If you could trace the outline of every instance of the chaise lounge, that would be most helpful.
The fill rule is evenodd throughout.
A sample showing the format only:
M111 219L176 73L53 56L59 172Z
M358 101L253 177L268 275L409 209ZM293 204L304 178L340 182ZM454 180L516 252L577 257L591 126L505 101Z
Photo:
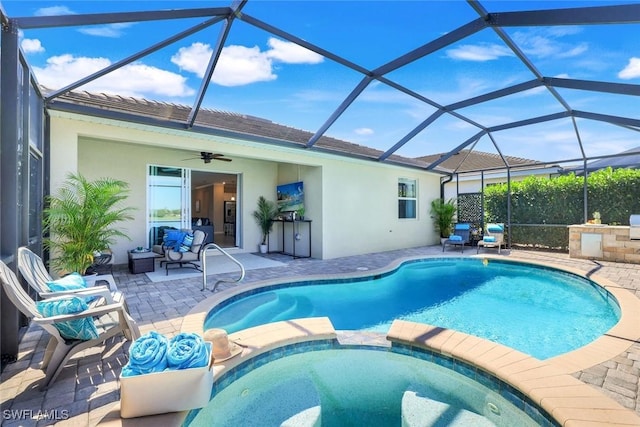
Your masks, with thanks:
M504 246L504 223L488 223L482 240L479 241L477 245L477 254L482 246L484 248L491 247L493 248L498 247L498 253L500 253L502 244Z
M462 253L464 249L464 245L470 243L470 234L471 224L467 223L458 223L454 225L454 231L452 235L446 240L442 243L443 253L447 245L460 246Z

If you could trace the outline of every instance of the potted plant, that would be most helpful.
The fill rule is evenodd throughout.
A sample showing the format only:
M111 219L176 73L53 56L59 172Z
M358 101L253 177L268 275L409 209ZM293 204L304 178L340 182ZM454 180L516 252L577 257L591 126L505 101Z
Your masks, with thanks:
M305 208L303 207L301 207L296 211L297 219L302 220L304 220Z
M115 237L131 238L122 231L113 226L119 222L133 219L131 213L135 208L119 206L128 196L128 183L110 178L101 178L91 182L81 175L70 173L57 194L47 198L48 207L44 211L44 230L50 234L44 241L45 247L49 249L54 257L50 265L61 275L73 272L84 274L94 261L94 255L98 255L114 243Z
M433 200L431 203L431 216L434 220L434 224L437 232L439 232L441 239L445 239L449 237L452 231L454 219L456 212L456 207L455 202L452 198L446 201L438 198Z
M272 230L274 217L279 213L279 209L275 203L266 199L261 195L258 200L257 209L252 213L261 230L262 236L262 240L259 247L261 253L267 253L267 242L268 236Z

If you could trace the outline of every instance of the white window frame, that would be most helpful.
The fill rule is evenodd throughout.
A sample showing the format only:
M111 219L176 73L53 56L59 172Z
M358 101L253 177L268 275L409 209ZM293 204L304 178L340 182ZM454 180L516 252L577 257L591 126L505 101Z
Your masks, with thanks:
M418 180L413 178L398 178L397 188L398 204L398 219L405 220L414 220L418 219ZM400 201L410 201L414 201L414 209L413 216L401 217L400 214ZM411 191L407 192L405 188L403 191L402 184L412 186L414 190L411 196Z

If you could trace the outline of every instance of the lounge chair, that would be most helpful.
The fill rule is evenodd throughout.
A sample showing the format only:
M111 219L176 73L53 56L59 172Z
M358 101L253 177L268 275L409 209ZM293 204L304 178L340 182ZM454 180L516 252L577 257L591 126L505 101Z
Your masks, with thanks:
M44 383L39 387L44 390L52 383L63 369L68 360L75 354L79 352L103 343L108 339L123 332L125 338L132 341L138 338L140 334L137 324L126 311L122 294L118 293L119 300L79 311L68 311L72 314L64 314L59 312L54 315L46 317L40 312L39 307L22 287L15 274L7 265L0 261L0 280L4 293L21 313L48 332L51 336L45 351L41 368L46 372ZM88 333L84 332L78 336L69 335L69 329L79 330L74 326L73 328L66 326L73 321L80 321L87 329L91 329L92 338L85 338ZM67 301L78 301L78 297L71 295L64 295L47 299L37 304L54 304Z
M164 254L165 258L160 262L165 264L166 275L168 275L169 265L178 265L178 268L187 267L202 271L201 266L197 263L201 261L202 251L206 237L206 232L199 230L195 230L192 235L192 240L189 246L183 242L171 241L166 243L164 247ZM181 246L183 247L179 250L176 249ZM189 233L181 233L185 235Z
M47 270L43 261L39 256L26 247L20 247L18 250L18 268L22 276L32 289L38 293L39 297L44 299L59 296L65 294L81 294L92 288L103 291L99 294L105 297L108 303L112 303L115 294L119 294L113 276L109 274L103 275L91 275L83 277L87 285L87 289L65 290L52 292L47 284L54 281ZM96 286L101 282L105 282L109 284L108 288L105 286ZM96 292L91 292L92 295L96 295Z
M458 223L454 225L454 233L447 239L442 243L443 253L447 245L460 246L461 248L461 252L463 252L465 244L470 244L470 236L471 224L467 223Z
M479 241L477 245L477 252L478 254L481 247L485 248L489 247L498 248L498 253L500 253L502 244L504 246L504 223L488 223L482 240Z

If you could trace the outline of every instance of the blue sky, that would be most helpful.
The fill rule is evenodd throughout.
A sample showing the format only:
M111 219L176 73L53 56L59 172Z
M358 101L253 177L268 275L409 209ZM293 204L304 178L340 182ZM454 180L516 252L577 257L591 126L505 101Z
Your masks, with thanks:
M361 74L241 21L235 20L204 102L203 107L259 116L279 123L315 132L362 79ZM243 12L297 36L365 68L374 69L478 17L477 13L464 1L281 1L249 0ZM518 28L506 28L507 32L544 76L640 84L640 24L621 25ZM169 21L84 27L29 30L20 35L22 48L35 71L39 84L58 89L204 20L192 19ZM441 104L445 105L535 78L491 29L486 29L393 72L385 77ZM221 26L217 24L81 88L87 90L192 105ZM381 83L373 82L328 131L327 135L384 150L390 147L436 110ZM571 120L565 119L493 134L504 154L538 160L568 159L581 157ZM9 17L227 6L229 1L54 1L4 0L1 5ZM545 89L535 89L458 111L463 115L489 127L564 110ZM447 151L474 135L479 129L446 114L397 152L411 157ZM610 154L640 146L639 133L608 124L576 119L587 156ZM599 94L565 88L557 91L575 109L637 118L640 105L636 97ZM503 1L481 2L489 12L608 5L616 2L577 1ZM475 149L496 152L489 137L483 137Z

